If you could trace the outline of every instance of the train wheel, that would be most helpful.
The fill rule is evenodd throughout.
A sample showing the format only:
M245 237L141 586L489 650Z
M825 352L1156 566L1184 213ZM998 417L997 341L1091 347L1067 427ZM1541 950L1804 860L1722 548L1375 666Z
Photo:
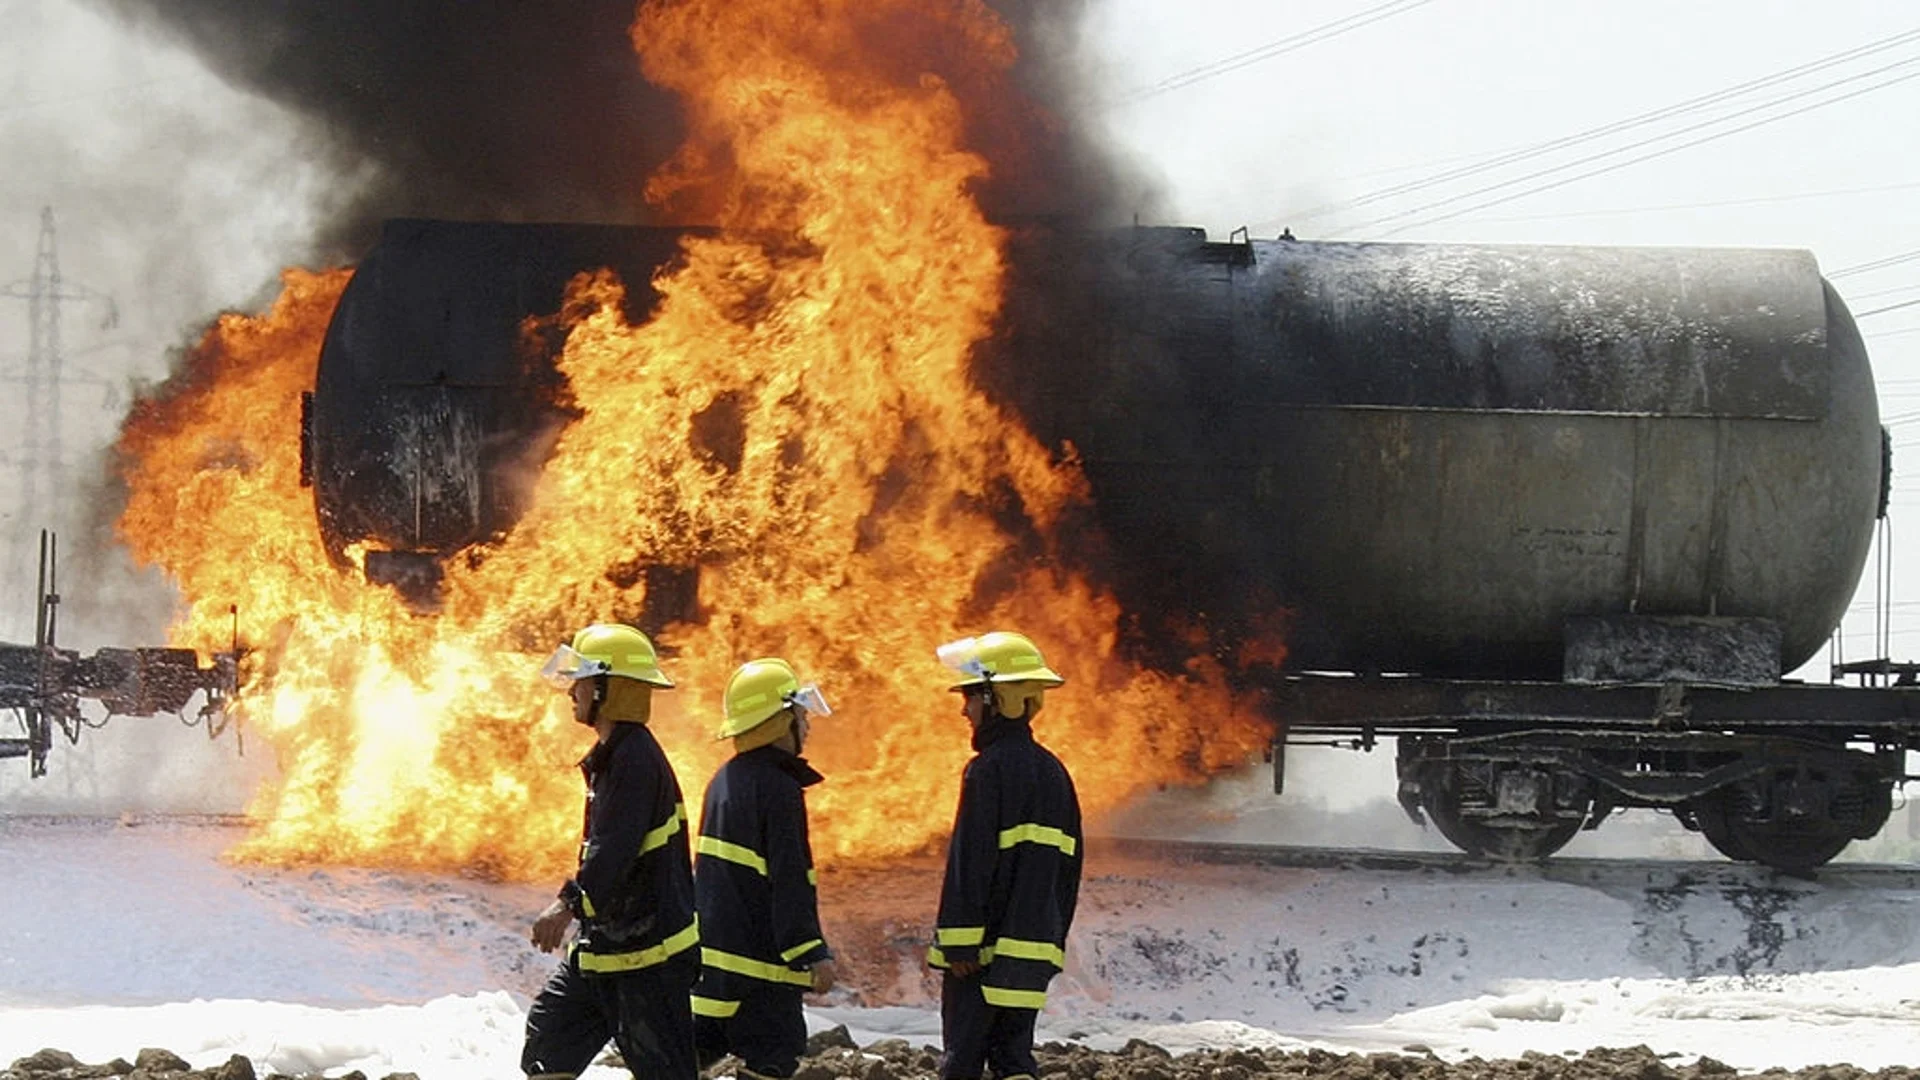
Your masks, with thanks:
M1731 826L1732 810L1727 792L1715 791L1700 800L1693 808L1694 820L1702 834L1713 848L1729 859L1738 862L1756 862L1755 854L1734 832Z
M1732 817L1727 822L1732 843L1736 850L1752 853L1747 858L1788 873L1807 873L1826 863L1839 854L1853 839L1846 828L1830 820L1821 819L1757 822ZM1731 858L1739 858L1716 842L1716 847Z
M1569 820L1517 815L1502 815L1497 822L1462 814L1459 796L1447 785L1431 785L1423 791L1422 804L1428 816L1447 840L1467 853L1501 862L1526 862L1544 859L1561 849L1577 834L1583 822L1580 818Z
M1719 808L1722 815L1715 825L1724 829L1728 843L1723 845L1708 829L1708 814L1701 814L1702 830L1716 847L1731 858L1746 858L1788 873L1805 874L1834 859L1853 839L1871 837L1883 826L1891 809L1892 785L1888 781L1864 774L1844 775L1816 769L1782 770L1761 786L1724 789L1706 800Z

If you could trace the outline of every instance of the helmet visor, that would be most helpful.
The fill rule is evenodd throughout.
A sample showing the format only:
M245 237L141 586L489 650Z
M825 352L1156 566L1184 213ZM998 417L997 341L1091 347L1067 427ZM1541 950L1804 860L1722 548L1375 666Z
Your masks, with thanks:
M828 716L832 711L816 684L807 684L786 695L787 702L799 706L813 716Z
M981 660L979 641L977 637L969 637L944 644L937 648L936 655L941 663L957 673L974 678L985 678L990 674Z
M565 692L569 691L577 680L607 673L611 669L605 661L584 656L576 651L569 645L562 644L548 657L540 671L540 677L555 689Z

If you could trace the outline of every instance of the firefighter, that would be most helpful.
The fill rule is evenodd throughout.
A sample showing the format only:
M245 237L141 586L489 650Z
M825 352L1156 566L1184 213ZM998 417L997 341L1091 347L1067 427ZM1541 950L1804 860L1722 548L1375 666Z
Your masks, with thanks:
M817 687L801 684L790 664L776 657L743 664L732 676L725 691L725 717L717 738L733 740L734 756L720 768L707 787L696 846L695 885L702 932L702 970L692 999L699 1061L704 1068L730 1052L742 1060L742 1075L785 1078L794 1075L807 1038L801 995L831 989L836 972L820 926L803 790L823 779L801 756L810 718L830 713Z
M1037 1069L1032 1050L1036 1018L1050 980L1064 966L1064 949L1077 898L1082 863L1081 814L1071 777L1057 758L1034 740L1030 726L1048 688L1063 684L1030 639L1017 633L995 632L941 646L938 657L962 676L951 688L961 694L976 753L964 770L929 964L943 970L941 1008L944 1051L939 1074L945 1080L975 1080L989 1067L997 1078L1032 1077Z
M541 675L571 694L574 719L594 728L599 740L580 764L588 788L578 869L531 926L531 943L545 953L559 947L571 923L581 925L571 950L530 1007L521 1067L531 1078L571 1078L585 1070L611 1037L633 1075L668 1080L695 1080L697 1073L689 993L698 971L698 935L685 808L677 778L648 724L654 690L674 685L661 671L652 642L636 628L618 624L593 624L580 630L548 659Z

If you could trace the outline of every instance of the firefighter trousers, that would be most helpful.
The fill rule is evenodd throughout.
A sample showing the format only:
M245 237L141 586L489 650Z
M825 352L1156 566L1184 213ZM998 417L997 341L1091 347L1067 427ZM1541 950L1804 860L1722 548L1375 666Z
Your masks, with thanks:
M1037 1010L999 1007L986 1003L979 975L962 980L947 972L942 979L941 1015L943 1052L938 1075L944 1080L978 1080L990 1066L992 1076L1002 1079L1019 1076L1032 1077L1038 1074L1033 1049Z
M521 1066L525 1074L575 1076L587 1068L611 1038L632 1075L650 1080L697 1080L690 990L697 967L677 958L656 966L615 974L583 975L571 959L561 964L529 1008Z
M800 988L770 984L755 988L740 999L738 1012L729 1017L695 1016L695 1041L702 1069L729 1053L737 1056L748 1071L763 1077L782 1078L793 1076L806 1046L807 1032Z

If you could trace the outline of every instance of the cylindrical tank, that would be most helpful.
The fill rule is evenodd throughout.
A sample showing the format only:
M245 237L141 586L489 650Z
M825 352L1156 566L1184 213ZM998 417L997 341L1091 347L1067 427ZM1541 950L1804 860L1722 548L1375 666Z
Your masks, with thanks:
M642 322L657 299L651 288L652 273L676 257L685 229L395 219L385 224L380 241L357 266L328 327L303 432L303 472L313 484L322 539L336 561L350 544L365 542L373 549L443 556L506 531L519 515L528 477L542 462L550 434L564 418L554 360L561 342L528 330L528 319L556 314L571 277L598 268L613 268L628 285L628 316Z
M1046 438L1075 445L1134 597L1148 608L1192 610L1199 619L1250 622L1250 607L1282 606L1291 667L1475 676L1559 677L1567 616L1616 614L1759 616L1781 624L1785 670L1809 659L1839 620L1860 574L1882 492L1882 446L1871 374L1854 322L1805 251L1454 246L1260 241L1210 244L1196 229L1142 229L1107 238L1091 254L1030 233L1016 244L1013 334L990 378Z
M1003 326L976 354L976 378L1038 436L1082 461L1107 542L1084 554L1118 589L1144 639L1172 624L1188 647L1195 625L1219 648L1246 634L1283 634L1291 667L1471 677L1560 677L1567 617L1616 614L1752 616L1780 624L1786 670L1810 658L1839 619L1860 574L1883 489L1882 444L1868 360L1851 318L1805 251L1509 247L1208 240L1199 229L1149 228L1098 234L1037 227L1012 230ZM553 314L572 274L610 265L629 283L628 320L642 322L656 299L647 283L676 253L687 230L394 221L348 285L324 343L305 442L323 536L337 559L349 543L442 556L511 527L523 478L563 413L551 342L527 335L528 317Z

